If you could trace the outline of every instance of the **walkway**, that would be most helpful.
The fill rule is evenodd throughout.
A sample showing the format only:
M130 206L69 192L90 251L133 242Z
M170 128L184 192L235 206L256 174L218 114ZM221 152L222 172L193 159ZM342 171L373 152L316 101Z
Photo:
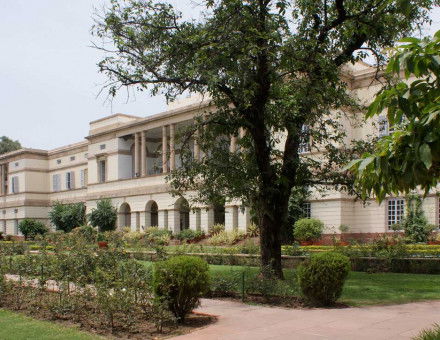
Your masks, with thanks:
M201 306L197 311L219 316L219 320L215 324L189 334L173 338L177 340L215 340L219 339L244 340L280 339L299 340L321 340L326 339L349 340L377 340L381 339L392 340L400 340L409 339L418 334L420 330L429 327L434 323L440 322L440 301L423 302L398 305L357 308L333 309L291 309L257 306L222 300L203 299Z

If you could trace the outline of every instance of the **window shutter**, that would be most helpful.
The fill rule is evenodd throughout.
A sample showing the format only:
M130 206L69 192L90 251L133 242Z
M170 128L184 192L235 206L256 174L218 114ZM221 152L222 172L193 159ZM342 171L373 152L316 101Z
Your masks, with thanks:
M86 186L83 184L85 183L84 179L85 181L84 175L84 171L86 170L80 170L80 186L82 187Z
M70 188L73 189L75 188L75 181L74 172L72 172L74 171L70 172Z

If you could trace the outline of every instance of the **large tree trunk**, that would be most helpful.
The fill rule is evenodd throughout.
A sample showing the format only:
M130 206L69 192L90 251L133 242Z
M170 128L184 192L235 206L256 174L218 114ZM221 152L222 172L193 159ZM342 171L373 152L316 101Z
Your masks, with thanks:
M281 244L280 235L281 225L277 219L272 219L265 213L261 221L260 232L261 263L262 275L268 278L277 277L275 278L283 279L282 265L281 260Z

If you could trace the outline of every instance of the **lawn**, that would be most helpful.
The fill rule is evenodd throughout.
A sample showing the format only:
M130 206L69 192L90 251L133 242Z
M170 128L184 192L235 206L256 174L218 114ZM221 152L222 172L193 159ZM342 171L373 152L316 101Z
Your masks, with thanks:
M386 304L395 304L426 300L440 299L440 275L412 274L388 273L375 273L371 274L362 272L351 272L346 282L340 301L353 306L360 306ZM244 271L246 285L252 284L259 271L257 267L230 266L224 265L210 265L210 269L213 285L226 287L238 293L241 291L242 274ZM299 295L299 288L296 283L294 270L290 269L285 269L285 283L277 285L274 289L284 294L291 295Z
M100 337L80 331L74 328L65 327L55 323L33 319L24 315L0 309L0 339L5 340L28 340L33 339L56 340L92 340L105 339Z

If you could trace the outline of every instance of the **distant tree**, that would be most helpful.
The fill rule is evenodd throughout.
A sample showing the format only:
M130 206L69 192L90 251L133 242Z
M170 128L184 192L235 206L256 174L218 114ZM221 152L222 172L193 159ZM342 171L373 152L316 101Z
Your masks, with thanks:
M117 211L115 207L114 208L109 199L103 199L97 202L97 209L93 209L89 215L89 221L92 226L97 227L100 232L109 231L115 230L116 228L117 215Z
M340 126L341 116L359 110L357 103L349 94L341 73L344 64L362 59L371 50L380 62L385 60L384 48L389 47L417 26L429 20L428 14L436 0L202 0L199 5L204 10L199 20L187 20L167 2L150 0L112 0L108 9L99 15L94 32L105 45L100 47L106 55L98 67L110 78L107 87L111 96L124 87L131 87L141 91L151 90L153 95L162 92L169 100L186 91L203 94L211 99L211 109L199 115L182 140L181 156L182 166L171 174L171 184L177 192L191 191L197 193L197 200L209 203L215 196L241 200L257 214L260 231L261 263L264 275L282 277L281 254L281 231L288 219L288 203L293 187L318 186L349 190L351 186L350 178L340 173L341 163L353 156L351 146L344 143L344 128ZM187 146L192 133L204 153L200 160L195 159ZM238 139L238 152L229 152L229 136L242 137ZM303 152L308 141L312 150L323 152L319 160Z
M390 60L386 71L390 77L394 77L370 105L367 116L369 118L386 113L389 126L394 128L393 133L380 139L374 152L364 154L362 158L353 161L346 167L357 174L357 184L361 188L363 196L367 197L373 194L381 201L390 194L408 193L419 186L427 192L438 184L440 179L440 30L431 38L420 39L414 38L405 38L401 40L403 44L396 47L394 56ZM415 81L408 82L409 77L416 77ZM401 72L404 72L404 80L400 79Z
M20 231L24 236L26 240L31 239L38 235L42 235L46 234L49 230L47 226L42 222L37 220L31 219L25 219L21 221L20 222L18 227Z
M5 136L1 136L3 137L0 137L0 154L2 154L20 149L22 147L19 141L15 141Z
M49 213L49 217L52 224L56 226L57 230L61 230L65 232L70 232L75 228L84 225L86 221L85 206L83 202L71 204L63 204L59 202L56 202Z

